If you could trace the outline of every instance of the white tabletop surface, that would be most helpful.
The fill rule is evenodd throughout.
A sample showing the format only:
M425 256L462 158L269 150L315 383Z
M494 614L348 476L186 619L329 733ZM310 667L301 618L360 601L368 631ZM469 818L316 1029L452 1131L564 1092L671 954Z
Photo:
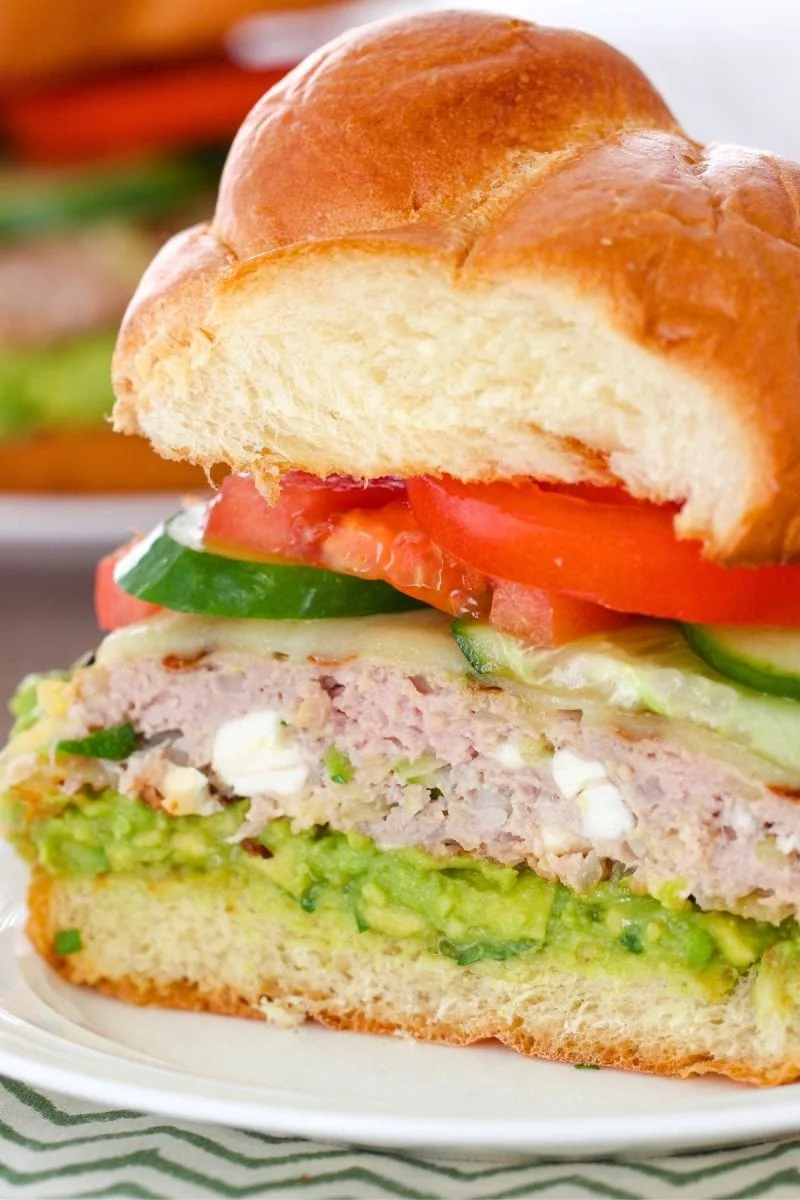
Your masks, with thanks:
M621 0L434 0L435 7L461 7L505 12L549 25L578 28L603 38L627 54L647 73L689 133L700 141L730 141L800 158L800 70L800 2L794 0Z

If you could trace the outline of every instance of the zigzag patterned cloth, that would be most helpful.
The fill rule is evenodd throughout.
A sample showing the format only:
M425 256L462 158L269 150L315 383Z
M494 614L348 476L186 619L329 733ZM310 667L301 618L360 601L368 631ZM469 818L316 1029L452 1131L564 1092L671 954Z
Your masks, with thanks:
M422 1200L509 1200L526 1197L597 1197L700 1200L704 1198L793 1197L800 1195L800 1140L635 1162L569 1162L506 1164L430 1161L399 1153L356 1150L190 1123L176 1123L127 1111L105 1111L79 1101L39 1093L19 1083L0 1077L0 1197L4 1200L88 1200L105 1197L157 1200L191 1200L204 1197L277 1198L300 1196L314 1200L377 1200L400 1197Z

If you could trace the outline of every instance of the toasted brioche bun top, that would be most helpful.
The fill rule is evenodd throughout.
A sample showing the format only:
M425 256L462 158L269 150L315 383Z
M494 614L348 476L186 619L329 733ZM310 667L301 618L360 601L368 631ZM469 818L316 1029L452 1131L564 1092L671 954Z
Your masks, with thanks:
M123 325L115 360L116 426L147 435L163 455L252 472L267 494L278 475L297 466L319 475L448 474L466 480L538 478L624 484L635 496L681 503L677 533L701 539L709 556L729 564L779 562L800 558L800 406L800 166L768 155L730 146L702 147L687 138L648 81L630 61L595 38L483 13L443 12L374 25L353 32L314 55L263 98L244 123L232 147L212 224L191 229L168 244L146 274Z
M231 25L246 15L266 10L298 9L322 3L326 0L100 0L21 0L2 0L0 7L0 84L27 82L41 77L66 75L90 66L106 66L137 59L144 60L199 52L215 48Z

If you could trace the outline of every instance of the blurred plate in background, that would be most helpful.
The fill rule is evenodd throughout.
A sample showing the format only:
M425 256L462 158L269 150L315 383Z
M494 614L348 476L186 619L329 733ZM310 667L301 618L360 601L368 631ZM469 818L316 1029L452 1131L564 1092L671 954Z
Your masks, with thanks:
M93 561L137 532L146 533L154 525L181 507L181 497L174 493L151 493L140 495L77 496L0 496L0 564L40 562L44 564L70 560L77 566Z

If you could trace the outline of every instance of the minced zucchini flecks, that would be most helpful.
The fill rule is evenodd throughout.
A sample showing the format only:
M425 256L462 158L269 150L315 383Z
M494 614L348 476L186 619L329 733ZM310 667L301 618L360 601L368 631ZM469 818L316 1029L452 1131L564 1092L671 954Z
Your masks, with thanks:
M366 837L318 828L297 833L286 820L274 820L257 839L233 840L247 813L248 801L238 801L216 815L174 817L108 790L100 794L57 795L31 809L21 795L7 794L2 805L5 832L25 856L56 877L122 873L154 876L183 871L217 872L224 887L237 877L290 896L311 920L316 911L332 912L350 928L415 941L461 965L510 959L548 949L584 971L615 972L642 969L677 974L677 980L700 982L712 995L722 995L775 944L786 943L785 952L800 951L800 935L794 920L775 926L720 913L704 913L685 900L666 905L651 897L634 895L625 880L604 883L584 895L542 879L526 867L508 867L462 855L439 859L417 849L381 850Z

